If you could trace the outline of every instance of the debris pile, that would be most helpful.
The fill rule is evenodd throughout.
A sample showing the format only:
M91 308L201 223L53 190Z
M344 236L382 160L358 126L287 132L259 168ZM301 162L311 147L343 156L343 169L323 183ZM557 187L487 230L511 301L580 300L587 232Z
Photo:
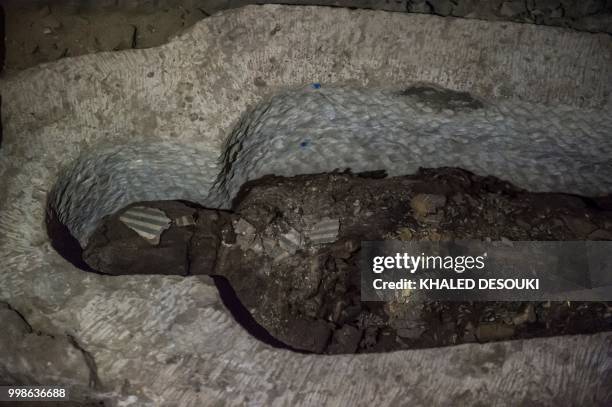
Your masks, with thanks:
M571 195L530 193L493 177L481 177L459 169L443 168L434 170L424 169L411 176L384 178L371 174L331 174L305 175L288 178L268 176L244 185L230 212L206 209L179 202L154 202L134 204L109 218L100 226L84 252L84 258L93 269L110 274L197 274L221 276L228 280L240 301L258 323L273 336L294 349L318 353L374 352L552 335L596 332L612 328L612 307L607 303L444 302L405 298L390 302L362 302L360 296L360 273L358 255L362 241L387 240L428 240L475 239L504 241L521 240L608 240L612 238L612 210L610 198L585 198ZM172 221L155 246L126 220L139 214L159 213L143 207L161 211Z

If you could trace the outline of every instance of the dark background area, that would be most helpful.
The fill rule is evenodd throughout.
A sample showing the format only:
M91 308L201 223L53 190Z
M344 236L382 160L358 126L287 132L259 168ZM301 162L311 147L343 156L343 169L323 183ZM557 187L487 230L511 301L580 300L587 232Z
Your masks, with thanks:
M238 0L8 0L0 0L4 8L6 24L6 48L5 69L8 73L65 57L81 55L94 52L152 47L165 43L168 39L202 19L219 11L251 4L275 3L301 5L321 5L429 14L500 21L509 21L557 26L583 31L612 34L612 0L410 0L282 0L278 1Z

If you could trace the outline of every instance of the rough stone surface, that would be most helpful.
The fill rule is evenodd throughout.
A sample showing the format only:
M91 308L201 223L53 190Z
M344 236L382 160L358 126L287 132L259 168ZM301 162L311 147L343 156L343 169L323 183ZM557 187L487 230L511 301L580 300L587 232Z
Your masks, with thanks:
M58 255L51 247L43 227L47 194L65 166L79 157L91 157L93 168L105 168L94 151L105 152L100 146L117 145L107 162L117 170L90 173L122 191L107 208L143 200L145 191L153 197L161 184L177 187L171 198L179 198L191 180L182 172L161 171L155 154L142 154L143 149L160 149L175 160L172 169L198 168L203 191L219 172L216 162L229 135L243 113L274 93L316 82L354 87L404 87L412 82L431 82L453 90L468 91L502 108L508 105L521 107L520 121L536 129L530 136L538 140L542 122L548 109L571 119L557 134L569 133L562 143L579 139L578 150L559 150L554 155L563 161L567 154L589 158L579 173L597 175L604 167L591 167L591 144L607 150L600 128L610 116L612 45L608 36L583 34L552 28L387 13L333 9L265 6L226 12L207 19L167 45L155 49L92 55L65 59L2 80L4 138L0 155L0 298L21 313L36 331L71 335L95 361L103 394L111 405L314 405L371 405L475 403L508 404L510 400L540 404L605 404L610 402L610 334L545 339L405 352L399 354L325 357L302 355L272 348L253 339L228 314L208 278L157 276L104 277L81 272ZM515 156L501 157L491 152L489 167L501 162L510 174L525 163L511 164ZM536 167L531 180L550 179L550 166ZM424 145L422 153L408 158L426 163L434 153ZM563 188L574 183L560 177L546 188ZM158 183L143 169L147 165L164 179ZM20 373L10 364L3 366L11 376ZM145 187L133 188L132 179ZM77 219L79 211L66 211ZM478 142L468 147L480 151Z
M94 52L150 47L163 44L170 38L201 19L218 11L265 2L258 0L151 0L44 1L3 0L7 16L7 70L13 71L68 56L74 56ZM509 0L310 0L268 0L264 3L344 7L430 14L487 20L511 21L572 28L583 31L612 33L612 1L608 0Z
M414 89L430 89L433 97L421 91L371 88L357 89L331 86L327 88L290 91L275 96L244 116L221 150L221 160L211 159L213 149L203 151L180 144L161 143L146 145L115 146L83 157L63 175L51 196L51 204L74 235L84 244L102 217L114 212L135 199L144 200L181 198L198 202L206 206L227 208L244 182L267 174L290 175L349 169L356 171L386 170L390 175L413 173L420 167L459 166L482 175L494 175L534 191L558 191L602 196L612 190L612 141L608 136L612 131L612 115L604 115L601 110L583 110L506 101L482 102L462 93L445 91L440 98L436 89L419 87ZM173 181L179 175L180 182Z
M34 330L20 314L5 303L0 302L0 317L3 332L0 336L0 384L19 383L28 383L46 385L51 383L62 382L71 387L72 400L85 399L86 395L95 390L99 385L95 363L91 356L82 350L74 338L61 334L51 335L47 333Z

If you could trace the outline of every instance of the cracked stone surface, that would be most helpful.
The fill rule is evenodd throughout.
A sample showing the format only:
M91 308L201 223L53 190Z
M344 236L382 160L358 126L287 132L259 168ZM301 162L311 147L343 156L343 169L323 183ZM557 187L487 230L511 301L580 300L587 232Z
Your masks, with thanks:
M0 302L0 318L3 328L3 333L0 337L0 383L8 384L15 383L27 383L47 385L52 383L63 382L73 390L72 395L73 399L86 399L90 389L95 389L99 384L95 362L91 356L80 347L73 337L61 334L51 334L35 330L18 312L5 303Z
M121 162L116 171L96 173L92 188L105 184L122 191L103 210L143 200L142 193L156 194L157 181L150 183L143 168L156 168L160 155L141 153L158 149L167 152L178 172L159 171L164 195L185 199L187 194L208 193L222 167L218 159L234 129L240 129L244 113L266 105L272 95L295 92L314 82L336 88L404 89L409 83L428 82L456 91L465 91L495 106L523 106L518 121L530 116L533 141L558 136L563 153L555 162L570 162L567 151L589 160L593 144L608 152L602 133L612 110L610 99L612 46L609 36L579 33L554 28L366 11L302 7L265 6L244 8L209 17L164 47L63 59L1 80L4 136L0 153L0 300L9 303L36 331L72 337L96 364L100 386L86 391L115 405L315 405L328 404L369 405L476 403L507 405L510 400L540 404L606 405L611 400L610 333L371 355L321 357L274 349L250 337L229 315L210 280L204 277L143 276L107 277L79 271L52 249L44 228L47 194L77 159L103 163L97 152L110 152L108 163ZM556 133L540 123L543 111L559 112L571 122ZM586 188L609 188L597 178L603 167L582 168L583 179L594 179ZM34 368L1 363L7 377L33 375ZM490 160L487 169L502 162L510 173L525 164L509 157ZM528 182L549 181L551 167L537 167ZM555 176L547 188L563 188L580 182ZM185 168L200 170L199 183L184 175ZM432 153L425 150L411 159L429 162ZM80 211L66 210L64 221L79 219ZM475 153L486 154L485 145L474 143ZM253 128L253 134L266 134L263 125Z

